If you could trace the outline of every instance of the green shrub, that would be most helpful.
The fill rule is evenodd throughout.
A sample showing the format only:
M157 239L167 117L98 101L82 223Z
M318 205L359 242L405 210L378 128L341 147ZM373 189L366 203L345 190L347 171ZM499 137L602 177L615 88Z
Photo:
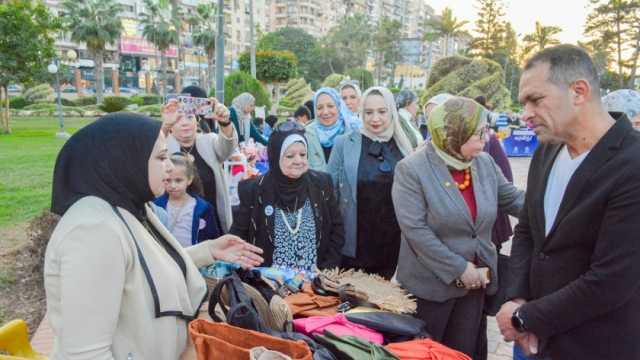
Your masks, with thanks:
M72 107L78 106L78 104L72 100L64 98L61 98L61 104L64 106L74 106Z
M143 106L144 105L144 101L143 96L139 95L134 95L129 98L129 100L131 104L135 104L139 106Z
M363 68L354 68L347 71L346 74L353 80L357 80L362 91L364 91L370 87L372 87L374 82L373 76L371 72Z
M260 81L269 82L285 82L297 75L298 58L290 51L281 51L264 50L256 52L256 76ZM240 56L239 60L240 70L249 73L250 71L250 56L247 51Z
M342 81L348 77L344 76L346 75L334 73L326 77L322 84L323 87L326 87L337 88L341 81Z
M247 92L251 93L256 98L256 106L266 106L267 109L271 108L271 103L269 94L260 82L252 77L250 74L240 71L236 71L226 76L224 84L225 105L230 106L233 99L242 93ZM213 88L211 91L216 92Z
M163 105L157 104L153 104L155 105L148 105L140 107L135 111L139 113L147 114L154 117L160 117L160 113L161 107Z
M54 98L54 89L48 84L41 84L30 88L25 91L23 95L27 101L31 103L46 102Z
M17 97L10 98L10 108L13 109L22 109L26 106L30 105L31 103L21 96L15 96Z
M163 103L163 100L161 96L157 95L143 95L141 96L142 100L142 104L137 103L140 106L148 105L161 104Z
M97 104L97 100L95 96L84 96L82 97L78 97L75 101L75 102L78 106L95 105Z
M36 103L24 107L23 110L47 110L52 109L50 110L55 110L57 105L53 103Z
M111 96L103 98L103 102L100 106L100 109L108 113L118 112L124 110L129 103L128 98L119 96Z

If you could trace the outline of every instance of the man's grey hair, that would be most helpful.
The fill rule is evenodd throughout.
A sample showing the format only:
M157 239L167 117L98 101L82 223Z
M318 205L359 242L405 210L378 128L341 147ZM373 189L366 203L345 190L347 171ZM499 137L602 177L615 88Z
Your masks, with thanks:
M585 50L573 45L563 44L556 46L547 48L537 53L527 61L524 70L528 70L539 64L545 63L549 64L549 80L556 85L569 87L571 84L580 79L587 80L593 89L593 96L600 99L600 83L598 73L592 60Z

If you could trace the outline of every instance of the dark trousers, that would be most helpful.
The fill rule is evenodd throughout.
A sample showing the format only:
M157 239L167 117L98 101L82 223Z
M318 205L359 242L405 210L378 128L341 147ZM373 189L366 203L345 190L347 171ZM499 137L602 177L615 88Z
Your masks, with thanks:
M342 261L341 268L346 269L352 269L361 270L369 274L377 274L388 280L392 278L396 269L395 262L391 267L389 264L385 264L373 266L364 264L356 258L352 258L347 256L342 256Z
M436 302L418 298L417 301L417 317L425 321L427 330L434 340L439 342L451 348L464 353L471 357L475 360L482 323L485 294L484 290L479 290L475 291L471 291L463 297L451 299L443 302Z

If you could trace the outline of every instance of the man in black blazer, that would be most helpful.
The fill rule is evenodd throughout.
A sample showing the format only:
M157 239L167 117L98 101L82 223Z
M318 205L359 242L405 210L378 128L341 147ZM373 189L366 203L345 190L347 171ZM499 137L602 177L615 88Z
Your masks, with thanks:
M519 98L525 108L523 119L532 126L541 142L530 164L525 205L515 230L507 295L510 301L504 304L497 316L499 326L506 341L514 340L527 352L534 352L552 359L640 359L640 203L640 138L624 115L614 117L603 108L600 98L598 75L589 56L581 49L567 44L543 50L528 61L521 79Z

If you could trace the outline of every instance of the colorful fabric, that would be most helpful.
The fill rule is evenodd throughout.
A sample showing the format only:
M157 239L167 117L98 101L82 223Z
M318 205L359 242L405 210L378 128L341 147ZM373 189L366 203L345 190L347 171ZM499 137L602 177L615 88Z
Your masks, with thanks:
M320 121L315 121L311 126L315 126L318 136L320 142L323 147L328 148L333 147L333 144L337 136L342 134L348 130L353 130L361 128L362 124L361 120L349 110L335 89L327 87L322 87L314 94L313 101L314 111L317 111L317 102L320 95L325 94L331 97L337 108L338 112L337 122L332 125L326 126L320 123Z
M366 359L385 360L398 360L398 357L384 347L380 345L365 341L353 336L338 336L327 330L323 335L319 335L315 336L316 341L323 345L333 353L339 359L351 359L362 360Z
M459 170L463 170L467 168L471 165L471 160L465 159L461 152L461 148L476 132L482 125L486 124L486 110L480 105L471 99L460 97L454 97L437 106L431 113L428 124L429 131L432 138L431 140L437 153L449 167Z
M430 339L421 339L410 341L390 344L385 347L394 354L401 360L473 360L468 356L455 350L449 348L437 342Z
M314 316L306 318L295 319L293 322L294 330L309 336L316 334L321 335L326 331L330 332L335 335L340 337L345 336L352 336L377 344L382 344L384 339L382 334L365 326L354 323L348 320L345 315L340 313L334 316Z
M603 97L602 101L608 112L618 112L625 113L630 120L640 114L640 92L628 89L620 89L612 92Z

